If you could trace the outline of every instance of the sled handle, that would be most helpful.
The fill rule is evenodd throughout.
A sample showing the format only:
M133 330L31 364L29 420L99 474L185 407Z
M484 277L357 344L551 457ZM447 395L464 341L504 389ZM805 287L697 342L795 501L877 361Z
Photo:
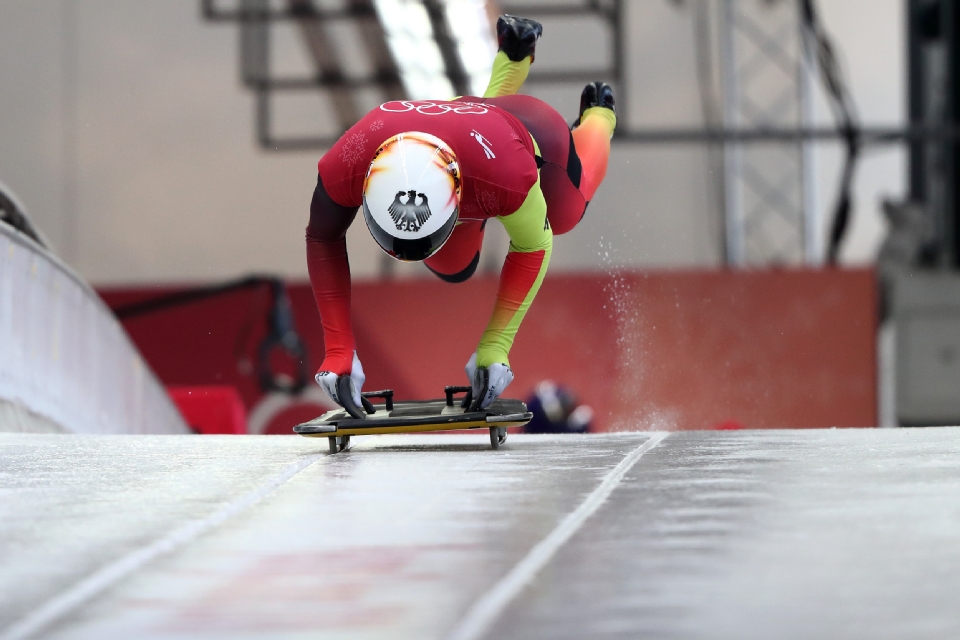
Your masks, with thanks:
M446 404L449 408L453 406L453 400L454 394L459 393L470 393L472 389L470 386L446 386L445 388Z
M385 401L385 407L387 411L393 411L393 397L394 393L392 389L378 391L364 392L361 394L362 398L383 398Z

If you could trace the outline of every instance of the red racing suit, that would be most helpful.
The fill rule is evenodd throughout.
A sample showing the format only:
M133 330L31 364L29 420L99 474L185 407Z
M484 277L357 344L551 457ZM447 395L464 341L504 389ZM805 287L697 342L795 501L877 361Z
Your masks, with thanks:
M457 157L461 173L461 192L457 233L471 225L479 228L488 218L499 217L511 238L511 249L501 274L501 283L491 320L478 348L478 367L498 362L506 363L516 330L542 280L552 248L552 234L546 217L547 209L539 184L538 147L525 126L515 116L493 104L494 100L463 98L456 101L393 101L376 108L345 133L318 163L319 179L311 209L311 224L307 229L308 267L324 330L326 354L320 369L342 375L351 371L355 346L350 317L350 275L344 234L362 203L363 182L374 154L381 143L400 132L423 131L445 140Z
M345 235L362 203L364 179L374 154L385 140L405 131L421 131L445 140L457 157L462 177L458 222L448 242L424 263L447 282L459 282L470 276L477 265L485 221L496 216L504 226L511 240L491 318L478 346L476 365L483 368L499 362L509 366L508 356L518 328L542 282L552 251L553 235L570 231L581 220L587 205L605 175L616 118L611 108L595 107L582 111L578 126L571 132L561 115L540 100L515 93L531 62L512 63L499 51L486 97L465 97L450 101L391 101L376 108L344 134L318 164L319 178L313 198L307 236L308 267L323 326L326 354L320 370L342 375L351 373L355 343L350 320L350 276Z
M459 219L463 221L484 219L511 214L517 210L538 178L538 172L533 141L527 130L516 117L492 104L485 104L464 98L460 101L399 101L389 102L370 112L347 132L318 163L319 176L331 199L344 206L357 208L362 205L362 189L368 167L379 145L392 136L407 131L420 131L432 134L445 141L455 153L460 167L462 182Z

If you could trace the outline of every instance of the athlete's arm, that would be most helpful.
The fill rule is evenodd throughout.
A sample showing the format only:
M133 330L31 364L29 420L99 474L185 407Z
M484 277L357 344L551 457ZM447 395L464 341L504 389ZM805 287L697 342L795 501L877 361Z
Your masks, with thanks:
M511 214L499 217L511 239L509 252L501 272L499 287L492 316L478 346L476 367L488 367L496 362L509 366L509 353L520 325L540 287L548 266L553 247L553 235L546 218L547 209L538 178L519 209Z
M307 263L312 287L320 315L324 334L325 358L319 370L341 375L350 374L353 366L355 344L350 315L351 293L351 283L345 236L357 213L357 208L340 205L329 196L321 179L318 180L310 206L310 222L306 231Z

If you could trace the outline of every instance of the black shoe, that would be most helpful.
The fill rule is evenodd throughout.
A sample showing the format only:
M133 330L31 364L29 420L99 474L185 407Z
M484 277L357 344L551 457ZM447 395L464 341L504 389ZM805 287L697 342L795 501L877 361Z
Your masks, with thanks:
M584 111L590 108L597 107L603 107L615 112L616 114L615 101L612 89L608 84L601 82L595 82L586 85L582 92L580 102L579 115L573 126L574 127L579 126Z
M499 17L497 23L497 30L499 49L505 53L509 59L515 62L520 62L529 55L533 61L536 43L543 31L541 24L534 20L504 14Z

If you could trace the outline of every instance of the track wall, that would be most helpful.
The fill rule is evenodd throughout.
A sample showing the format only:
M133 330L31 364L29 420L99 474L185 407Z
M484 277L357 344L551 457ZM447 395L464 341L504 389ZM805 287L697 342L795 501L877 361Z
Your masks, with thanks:
M25 236L0 223L0 431L61 431L77 433L187 433L188 429L163 388L122 327L96 293L60 261Z

